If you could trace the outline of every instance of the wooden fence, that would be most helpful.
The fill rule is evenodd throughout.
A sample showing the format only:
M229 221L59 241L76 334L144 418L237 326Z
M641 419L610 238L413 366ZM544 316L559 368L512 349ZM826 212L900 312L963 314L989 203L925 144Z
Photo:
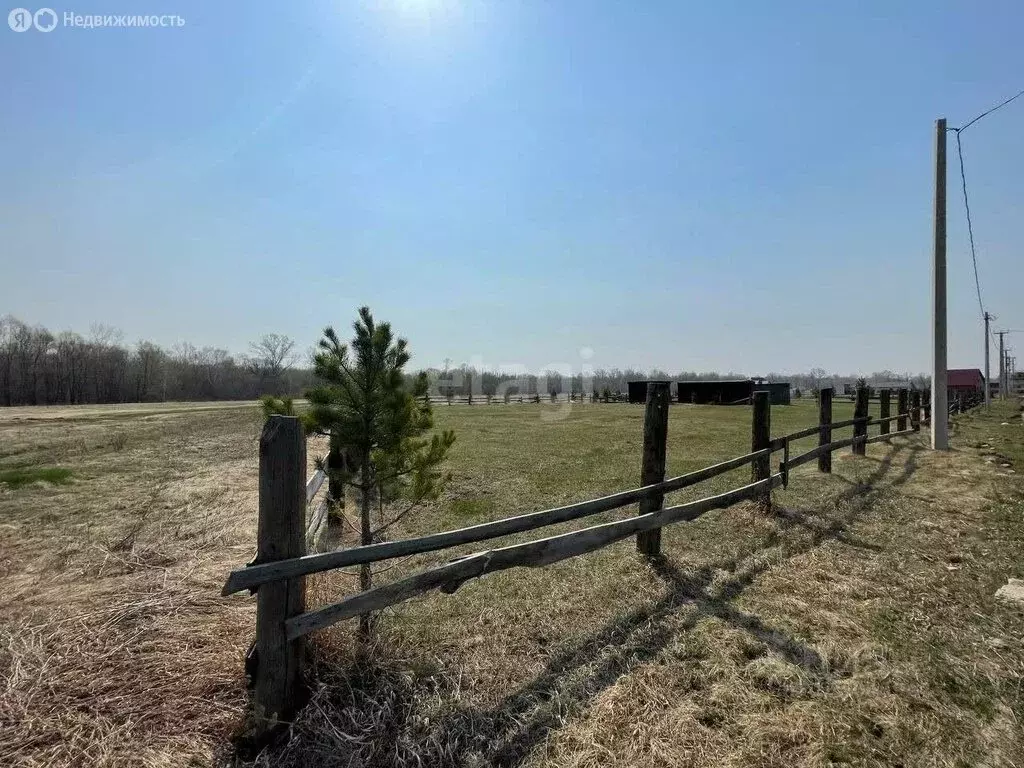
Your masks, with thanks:
M420 537L310 554L327 518L327 500L317 506L307 526L306 512L325 480L322 470L306 483L306 447L300 423L295 417L273 416L267 421L260 439L260 489L257 557L245 567L231 572L221 594L227 595L247 589L257 594L255 655L246 664L253 678L254 713L267 729L293 715L299 700L304 636L342 620L388 607L435 589L451 594L468 580L513 567L539 567L594 551L635 535L638 551L652 556L660 553L660 529L669 524L693 521L705 513L751 499L769 506L772 488L788 485L790 470L816 459L820 472L830 472L832 452L848 447L863 456L867 444L918 431L929 415L918 391L897 390L897 414L891 415L890 391L881 391L879 418L868 417L868 391L857 392L854 417L837 423L832 420L833 389L820 390L818 424L779 437L771 438L769 392L755 392L752 404L751 453L667 480L665 473L670 392L667 382L648 383L643 430L641 487L582 502ZM305 576L334 569L451 548L580 519L639 503L637 516L531 541L474 553L307 612L305 605ZM751 482L726 492L665 508L663 496L750 464ZM818 446L792 457L790 443L817 435ZM782 451L777 473L771 472L772 454ZM834 432L852 427L852 436L836 439ZM878 435L867 434L872 426L879 426Z
M561 392L556 394L555 400L551 400L550 393L516 393L486 395L484 394L454 394L450 397L434 395L428 397L432 405L497 405L543 403L587 403L610 402L623 403L628 402L628 395L624 393L610 393L607 399L600 393L583 394L578 392L571 393Z

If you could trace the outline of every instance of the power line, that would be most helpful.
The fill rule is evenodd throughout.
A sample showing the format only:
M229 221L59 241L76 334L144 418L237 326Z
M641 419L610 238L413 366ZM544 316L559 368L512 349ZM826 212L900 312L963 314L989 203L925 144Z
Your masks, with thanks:
M997 105L980 114L959 128L954 129L958 134L978 121L990 114L1007 105L1024 94L1024 88L1021 91Z
M972 219L970 209L962 148L961 133L969 127L983 118L1012 102L1024 94L1024 88L1016 94L976 116L961 127L951 129L956 133L957 148L968 231L977 296L979 307L983 320L986 314L981 294Z
M984 319L985 312L980 289L980 282L978 272L976 253L970 209L968 199L967 187L960 135L963 128L956 130L957 147L962 184L963 195L965 206L970 246L979 308Z

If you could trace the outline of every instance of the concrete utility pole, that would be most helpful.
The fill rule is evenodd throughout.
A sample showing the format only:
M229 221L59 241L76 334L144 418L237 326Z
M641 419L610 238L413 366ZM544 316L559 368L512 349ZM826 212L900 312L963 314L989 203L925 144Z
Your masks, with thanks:
M940 118L935 123L935 178L933 254L933 356L931 398L931 447L935 450L948 450L947 355L946 244L946 119Z
M999 337L999 377L1000 399L1006 399L1005 378L1005 356L1004 337L1007 331L996 331L996 333Z
M1006 399L1009 395L1009 388L1010 376L1009 372L1010 362L1010 350L1008 347L1005 353L1003 369L1004 389L1005 394L1003 399Z
M986 406L990 406L991 400L990 373L990 349L989 345L990 335L990 323L992 316L986 310L984 317L985 350L984 361L985 366L984 379L985 392L984 393L984 401Z

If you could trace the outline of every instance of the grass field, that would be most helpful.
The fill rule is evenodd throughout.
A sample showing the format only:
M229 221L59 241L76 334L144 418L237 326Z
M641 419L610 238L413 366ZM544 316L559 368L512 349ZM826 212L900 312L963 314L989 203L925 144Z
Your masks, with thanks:
M0 765L274 765L627 766L1022 765L1024 614L992 598L1007 577L1024 577L1023 484L1015 470L1024 459L1024 428L1009 405L962 417L954 428L954 451L941 456L926 451L923 435L869 447L866 459L837 453L830 478L807 465L795 472L788 490L777 492L772 515L743 504L664 531L662 561L638 559L631 541L544 569L505 571L465 585L455 595L429 595L385 612L373 653L356 657L350 621L317 635L313 653L319 681L288 742L254 754L237 754L232 740L242 730L246 693L241 659L252 636L254 601L246 596L219 597L226 572L251 558L255 541L257 411L243 403L0 410ZM437 407L438 426L456 429L450 490L394 536L412 535L530 511L636 486L639 476L642 407L585 403L565 414L563 406ZM749 409L677 406L671 409L668 470L677 474L749 451ZM310 603L332 602L356 586L353 574L333 573L310 579ZM773 409L773 435L815 423L816 407L808 401ZM746 468L669 498L669 503L737 486L750 477ZM379 584L456 555L448 551L402 561L377 576ZM851 415L851 405L836 403L836 420Z

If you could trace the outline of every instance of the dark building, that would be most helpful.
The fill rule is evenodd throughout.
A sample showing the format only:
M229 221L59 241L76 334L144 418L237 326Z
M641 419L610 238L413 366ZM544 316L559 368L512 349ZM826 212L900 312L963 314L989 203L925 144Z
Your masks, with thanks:
M640 403L642 404L646 402L647 385L649 382L645 380L643 381L632 381L627 383L628 389L628 402L633 403ZM660 383L671 384L668 381L660 382Z
M770 394L770 403L773 405L791 405L790 383L786 382L772 382L770 383L757 384L753 387L755 391L768 391Z
M693 381L687 381L677 382L677 397L679 403L708 404L736 404L748 401L754 389L754 383L748 379L743 380Z
M754 391L769 391L770 401L772 405L787 405L791 404L790 386L789 382L777 382L767 383L746 379L741 380L697 381L677 382L677 398L679 403L708 404L747 404Z

